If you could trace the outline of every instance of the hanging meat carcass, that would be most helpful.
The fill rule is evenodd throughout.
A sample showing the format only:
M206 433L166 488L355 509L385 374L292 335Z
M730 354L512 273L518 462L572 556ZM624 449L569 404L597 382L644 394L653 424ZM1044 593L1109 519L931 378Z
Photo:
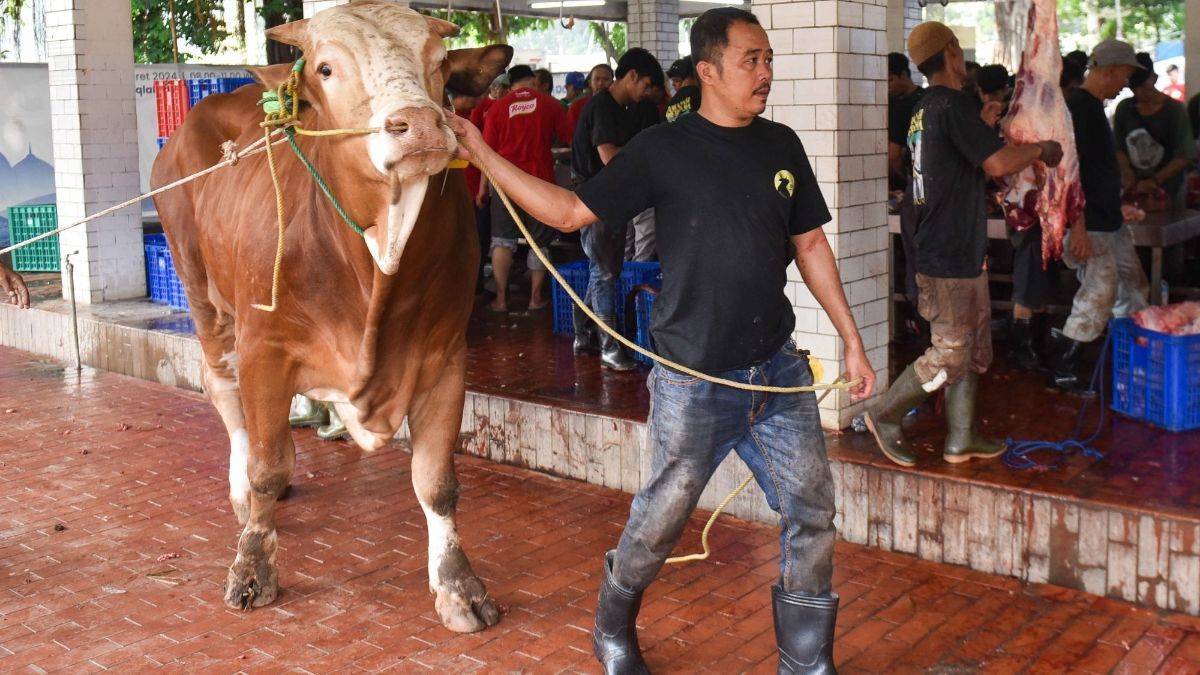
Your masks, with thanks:
M1009 179L1009 186L1003 202L1007 221L1014 229L1027 229L1040 221L1043 229L1043 263L1061 257L1066 228L1082 215L1084 203L1072 121L1059 85L1062 65L1059 48L1056 0L1034 0L1028 15L1028 34L1009 111L1002 123L1002 130L1008 143L1023 144L1053 139L1061 144L1064 158L1056 168L1049 168L1039 161Z

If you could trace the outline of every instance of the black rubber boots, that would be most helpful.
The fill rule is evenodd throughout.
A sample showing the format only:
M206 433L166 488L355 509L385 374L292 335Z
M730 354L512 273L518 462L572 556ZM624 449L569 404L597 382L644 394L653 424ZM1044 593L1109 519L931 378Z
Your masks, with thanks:
M636 631L636 619L642 600L642 592L635 592L618 585L612 573L612 563L616 551L608 551L605 556L603 577L595 617L595 627L593 633L593 652L602 665L606 675L648 675L649 672L641 654Z
M836 675L833 658L834 631L839 599L834 593L827 597L803 595L784 591L777 583L772 589L774 624L779 654L778 675L804 674L809 675Z

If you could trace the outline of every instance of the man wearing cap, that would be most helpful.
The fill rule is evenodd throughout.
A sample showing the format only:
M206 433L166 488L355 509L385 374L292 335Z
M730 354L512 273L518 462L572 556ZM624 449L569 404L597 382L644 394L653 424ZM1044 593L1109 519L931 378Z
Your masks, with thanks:
M566 95L561 101L565 112L569 110L571 104L580 98L587 95L587 84L585 76L581 72L573 71L566 74L565 83Z
M668 103L665 114L666 121L670 123L674 122L685 115L700 110L701 94L691 56L685 56L675 61L667 71L667 76L672 82L675 93Z
M1068 266L1078 270L1081 285L1074 298L1070 314L1061 332L1052 330L1051 360L1048 384L1057 390L1078 393L1087 388L1078 379L1075 369L1082 346L1097 339L1102 333L1118 299L1125 298L1131 312L1146 307L1148 284L1121 212L1121 172L1117 155L1117 142L1105 116L1104 103L1119 94L1134 73L1144 72L1145 66L1138 61L1131 46L1114 38L1099 43L1092 54L1083 85L1067 94L1066 102L1071 114L1079 160L1081 181L1086 203L1082 217L1071 226L1064 243L1063 259Z
M932 345L896 379L881 402L866 413L865 420L882 452L892 461L903 466L915 466L915 452L901 431L901 421L905 414L946 383L945 408L949 431L942 456L953 464L975 457L996 457L1005 451L1005 443L982 438L974 432L973 418L979 374L985 372L991 360L991 307L985 263L987 244L985 193L986 177L1011 175L1039 160L1052 167L1062 159L1060 144L1050 141L1018 146L1006 144L981 118L978 103L961 90L967 72L962 51L951 29L936 21L917 25L907 41L910 55L930 84L914 111L907 138L913 161L912 195L917 219L916 243L917 257L918 312L931 323Z
M536 81L535 73L528 65L516 65L507 72L513 89L494 104L485 121L483 139L498 153L525 172L551 182L555 181L551 149L555 140L564 145L570 144L571 134L564 111L558 101L545 92L534 89ZM508 281L520 233L515 221L504 206L499 204L492 216L491 243L491 256L497 296L487 309L498 312L508 312ZM544 296L546 269L531 248L528 254L527 263L532 279L528 310L535 311L547 307L550 303ZM533 238L532 243L543 247L553 239L553 231L532 219L517 207L517 211ZM484 199L489 186L485 177L480 186L477 201Z
M870 395L875 378L843 291L836 263L822 227L831 218L801 142L791 128L763 118L773 78L769 37L751 12L724 6L704 12L691 27L691 50L704 93L702 109L671 124L660 124L638 135L574 193L528 177L479 144L471 127L450 115L447 122L462 136L461 151L482 164L509 194L547 224L569 232L597 220L620 223L650 206L655 206L664 285L654 304L651 332L657 351L676 362L741 383L805 386L813 381L806 354L791 341L796 316L784 291L793 264L844 340L847 381L861 380L850 392L855 401ZM834 632L838 598L832 586L835 508L833 486L815 394L757 394L700 379L657 364L647 381L652 397L648 436L652 469L635 499L617 548L605 555L591 646L605 673L647 673L637 640L636 621L643 595L674 548L711 475L732 449L750 466L771 507L780 514L779 577L770 589L780 672L834 673Z
M1195 147L1185 106L1157 88L1158 77L1153 70L1153 60L1147 52L1135 54L1139 66L1130 77L1128 85L1134 96L1120 101L1113 114L1112 125L1117 144L1118 159L1122 170L1123 188L1148 195L1164 190L1173 207L1182 208L1186 199L1186 174L1195 156Z
M600 63L591 69L587 77L587 89L584 94L576 99L571 105L568 111L568 120L573 130L576 128L584 110L591 98L599 94L611 86L614 81L614 71L608 63Z

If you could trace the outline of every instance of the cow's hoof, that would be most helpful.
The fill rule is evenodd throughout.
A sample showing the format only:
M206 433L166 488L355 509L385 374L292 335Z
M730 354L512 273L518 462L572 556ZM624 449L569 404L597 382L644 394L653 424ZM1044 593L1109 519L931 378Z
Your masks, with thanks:
M278 593L278 580L276 570L268 563L262 563L256 566L235 563L230 569L224 588L224 599L227 607L248 611L252 608L264 606L274 601Z
M480 580L474 577L461 579L437 592L435 606L440 619L445 626L452 631L464 633L476 632L498 623L501 614Z

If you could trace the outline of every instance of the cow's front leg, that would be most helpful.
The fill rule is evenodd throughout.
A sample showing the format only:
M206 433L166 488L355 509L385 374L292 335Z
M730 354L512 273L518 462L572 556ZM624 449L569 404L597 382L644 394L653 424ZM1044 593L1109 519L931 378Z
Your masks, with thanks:
M410 424L413 449L412 472L415 492L427 518L429 542L429 576L431 592L436 595L435 607L441 621L447 628L459 632L475 632L497 623L501 615L481 580L477 577L461 546L456 524L456 513L459 485L454 471L453 452L461 422L464 393L461 364L452 364L435 389L415 402L410 413Z
M229 570L224 590L226 604L233 608L248 609L269 604L278 594L278 577L276 564L277 538L275 516L277 501L289 484L295 463L295 451L287 421L290 391L274 397L270 391L248 391L253 380L248 372L243 378L243 396L249 437L247 467L249 482L249 514L238 543L237 555ZM278 387L280 383L272 378L263 382L273 388Z

